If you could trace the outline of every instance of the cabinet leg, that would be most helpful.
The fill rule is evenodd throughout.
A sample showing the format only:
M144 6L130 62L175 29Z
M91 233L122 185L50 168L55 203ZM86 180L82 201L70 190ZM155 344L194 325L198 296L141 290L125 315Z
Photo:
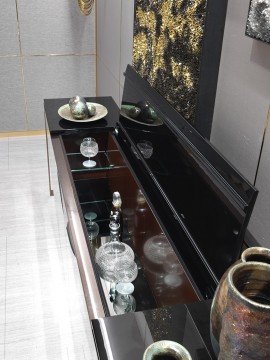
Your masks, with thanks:
M45 127L46 145L47 162L48 172L49 190L49 196L54 196L54 192L51 185L51 179L50 166L49 151L48 134L48 130L46 116L44 112Z

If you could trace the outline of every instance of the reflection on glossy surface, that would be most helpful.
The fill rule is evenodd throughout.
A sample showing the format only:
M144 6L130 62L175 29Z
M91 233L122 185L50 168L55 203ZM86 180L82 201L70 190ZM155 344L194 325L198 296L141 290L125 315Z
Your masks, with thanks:
M143 137L144 141L150 142L155 150L150 158L142 156L147 167L147 171L153 173L158 183L164 191L169 199L184 225L198 246L203 255L214 271L217 277L221 277L224 272L234 259L238 250L237 247L239 243L235 240L242 235L240 229L244 222L245 218L243 212L232 206L217 186L214 179L207 173L207 169L200 159L195 157L186 144L179 141L167 127L164 126L143 132ZM123 122L126 131L137 146L140 153L141 153L140 145L142 137L142 130L135 124L128 124ZM178 247L176 238L174 244Z
M135 213L134 209L129 208L125 208L123 211L123 238L127 241L131 240L132 239L134 235L135 221Z
M144 141L140 141L137 145L138 148L145 159L150 159L153 154L153 144L149 141L148 141L142 140Z
M99 232L99 225L95 222L91 220L86 223L86 224L89 240L93 240L98 236Z
M160 234L148 239L144 245L143 251L146 258L148 260L155 264L159 265L163 264L164 261L168 254L173 251L166 238L164 234Z
M150 104L146 102L141 101L137 104L127 103L121 105L121 109L120 113L124 118L136 123L141 124L139 125L150 127L161 126L163 123L162 118L158 117L154 109L150 105Z
M210 143L206 140L186 121L155 91L128 65L126 75L122 104L135 104L146 100L155 111L158 117L163 120L163 125L158 127L147 127L135 122L128 121L120 115L119 139L124 138L120 145L127 143L125 148L126 152L131 151L130 159L132 166L136 166L141 172L141 177L148 177L149 185L147 189L152 198L157 198L156 203L163 207L157 210L162 221L166 226L170 238L186 263L198 283L203 283L203 293L212 296L219 279L228 267L237 259L240 254L245 230L256 198L257 192L216 150ZM148 159L143 156L138 145L142 140L151 142L154 149L152 156ZM166 210L167 204L172 211L172 220L168 219L170 211ZM167 203L162 206L162 200ZM140 51L138 43L137 51Z

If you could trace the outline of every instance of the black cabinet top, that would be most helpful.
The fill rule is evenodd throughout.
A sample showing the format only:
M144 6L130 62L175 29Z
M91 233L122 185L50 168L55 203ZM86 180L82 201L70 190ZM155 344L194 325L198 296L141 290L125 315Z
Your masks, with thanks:
M188 258L185 262L190 262L190 254L185 255L191 246L198 259L216 284L228 267L238 259L242 248L244 235L257 195L257 190L205 139L179 114L145 81L128 65L126 73L117 139L123 138L133 157L131 161L133 168L137 162L152 181L151 189L155 185L157 190L163 197L163 205L158 208L159 214L167 206L173 213L171 225L167 227L172 241L181 256ZM174 222L179 226L179 230L172 232Z
M92 324L98 353L101 360L105 360L113 358L119 360L142 360L144 351L147 347L154 342L162 340L169 340L177 342L186 347L190 353L193 360L201 360L216 359L212 350L210 337L209 316L211 302L207 301L185 305L180 305L134 313L102 319L93 320Z
M99 103L103 105L107 108L108 112L107 116L101 120L90 123L75 123L62 119L58 114L58 109L69 102L69 98L48 99L44 99L44 109L47 120L50 133L54 135L60 134L66 131L70 131L88 129L106 129L110 130L115 128L116 123L119 119L119 108L111 97L85 97L87 102L92 102Z

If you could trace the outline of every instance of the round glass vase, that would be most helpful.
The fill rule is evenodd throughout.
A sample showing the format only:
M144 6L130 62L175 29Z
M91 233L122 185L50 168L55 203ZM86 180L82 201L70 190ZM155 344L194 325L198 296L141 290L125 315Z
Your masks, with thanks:
M132 249L127 245L121 242L117 241L112 241L105 244L100 247L97 251L95 258L99 272L101 278L112 283L116 282L114 269L117 261L121 260L130 261L134 261L134 253Z

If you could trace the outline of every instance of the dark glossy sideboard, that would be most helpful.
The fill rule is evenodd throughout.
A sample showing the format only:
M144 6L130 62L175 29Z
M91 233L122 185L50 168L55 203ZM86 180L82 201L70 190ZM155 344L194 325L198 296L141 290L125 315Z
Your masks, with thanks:
M139 191L145 192L125 157L114 134L114 129L108 122L102 127L92 124L90 129L55 129L54 124L59 122L54 112L56 118L55 123L46 110L56 103L60 106L58 100L45 100L46 121L50 134L56 160L63 207L67 220L67 228L71 245L78 262L89 313L91 319L106 316L113 315L112 307L108 297L107 284L99 277L95 262L95 254L98 247L109 240L109 214L111 206L112 195L113 191L119 191L123 202L122 209L125 223L125 214L132 214L131 218L127 219L127 226L132 228L131 234L125 232L126 226L124 222L123 240L133 248L139 268L139 274L134 283L135 287L135 296L138 311L173 305L179 303L187 303L202 299L199 289L188 272L186 265L181 262L171 245L152 210L152 206L145 199L143 219L135 212L138 207L137 199ZM157 236L161 236L164 246L169 248L170 256L169 260L177 271L177 277L173 278L165 271L162 263L152 258L152 254L145 255L143 251L147 246L151 248L151 240ZM82 139L90 136L95 137L99 145L99 152L95 159L97 163L96 167L92 169L87 169L82 166L83 158L79 150ZM100 231L99 238L91 243L88 239L87 230L85 225L84 212L95 211ZM106 99L106 105L109 109L109 114L113 113L110 108L109 99ZM98 98L94 100L103 104L103 99ZM174 281L175 287L170 283Z
M90 126L78 128L71 123L63 121L57 114L57 109L68 101L68 99L45 100L45 122L47 145L49 185L49 194L54 195L50 179L50 156L49 145L51 141L56 162L63 212L66 220L67 230L72 250L77 260L89 315L99 358L103 360L114 358L120 360L128 358L140 360L147 344L165 338L183 343L198 360L214 359L209 338L209 315L210 303L202 301L199 310L193 307L192 303L202 299L200 292L186 269L186 265L182 263L174 251L170 251L170 259L177 270L181 284L174 287L164 282L164 264L153 262L142 253L146 242L155 236L164 234L149 204L145 202L143 222L136 215L138 189L142 189L133 170L120 149L114 133L120 112L111 98L95 98L91 101L102 103L108 108L110 117ZM108 223L112 192L120 191L123 201L123 212L125 217L125 209L132 213L136 221L132 224L128 218L128 225L132 227L132 231L127 231L126 224L122 239L134 249L139 270L138 276L134 283L135 289L134 296L136 300L136 313L119 316L115 316L108 294L108 288L103 280L99 277L94 260L96 250L103 243L109 240ZM83 158L79 151L81 140L87 136L94 136L99 145L99 152L95 159L98 165L93 169L85 169L82 165ZM94 242L89 242L83 214L88 211L96 211L100 232L99 236ZM149 329L145 337L140 326ZM168 245L172 248L165 235L161 235ZM183 304L190 303L190 308Z
M125 351L121 351L121 336L112 337L113 333L125 333L126 325L126 336L134 331L139 335L142 326L149 331L148 341L141 335L139 350L129 357L137 360L147 344L164 338L182 342L187 340L187 348L193 353L194 359L202 360L214 358L209 339L209 320L210 303L206 300L212 298L219 279L227 265L235 260L239 253L243 232L256 197L256 191L206 142L184 124L180 135L167 118L171 110L151 93L154 107L165 125L152 130L129 122L122 115L111 97L86 98L85 100L103 104L108 110L108 115L103 119L94 123L74 123L61 119L57 112L59 107L67 103L69 99L44 99L46 139L48 160L49 192L53 196L50 175L50 140L56 162L63 210L71 247L77 260L89 315L92 324L100 358L105 360L110 358L125 359ZM135 286L136 313L116 317L109 295L109 283L100 278L95 261L95 255L98 248L109 240L109 216L113 191L119 191L122 197L123 225L122 241L133 248L139 271ZM99 146L99 153L95 158L97 165L93 168L84 168L82 164L85 158L80 154L80 145L84 137L95 137ZM136 91L135 82L125 80L124 101L129 101L130 91L135 102L142 96L150 100L147 86L139 79L136 84L141 86ZM100 231L97 239L89 241L84 214L89 211L96 213ZM154 155L150 160L142 156L137 145L141 139L151 141L154 147ZM220 242L218 252L230 255L222 263L215 258L215 236ZM226 231L237 246L231 255L231 249L224 247ZM215 210L212 231L208 216L212 205ZM155 102L163 104L161 113ZM181 188L175 187L175 181L182 183ZM180 320L178 328L172 318ZM113 358L109 355L113 348L115 352ZM241 232L232 232L236 227ZM161 333L153 331L156 327ZM108 335L110 345L106 344ZM134 76L131 71L129 80ZM217 221L223 226L217 227ZM224 224L225 233L221 233ZM157 242L161 248L155 248Z

